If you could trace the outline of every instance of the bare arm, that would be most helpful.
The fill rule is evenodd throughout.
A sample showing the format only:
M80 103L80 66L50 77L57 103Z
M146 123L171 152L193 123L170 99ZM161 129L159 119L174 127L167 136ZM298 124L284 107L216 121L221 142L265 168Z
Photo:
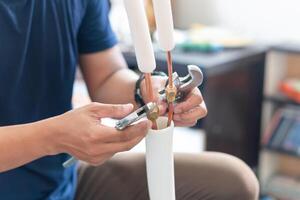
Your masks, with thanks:
M71 154L80 159L96 165L101 163L111 157L114 153L127 150L132 147L141 140L147 131L147 125L145 122L127 129L121 135L113 128L104 127L99 125L99 121L101 117L121 118L130 113L132 108L124 110L120 109L124 106L97 104L93 104L88 106L74 110L60 116L37 122L28 124L4 127L0 127L0 172L6 171L20 166L47 155L53 155L64 152ZM83 73L85 77L91 97L95 101L110 103L134 103L133 93L135 84L138 77L135 73L128 69L118 48L116 47L106 51L98 53L81 56L80 62L83 67ZM112 142L116 142L115 146Z
M142 140L151 124L146 121L141 122L128 128L121 133L114 128L105 126L99 123L103 117L117 118L121 118L128 114L132 111L133 106L129 104L125 105L115 105L95 103L91 104L68 112L64 114L38 122L28 124L12 126L0 127L0 173L20 166L47 155L55 155L61 153L68 153L79 159L94 165L99 165L111 157L116 153L130 149Z
M53 131L51 127L51 120L45 120L38 122L29 124L3 127L0 127L0 172L17 167L46 155L52 152L51 141L50 133Z
M116 46L107 50L95 53L82 55L80 57L80 66L87 85L90 96L93 101L104 103L131 103L135 105L134 96L134 91L135 83L139 76L134 72L128 69L124 59L117 45Z

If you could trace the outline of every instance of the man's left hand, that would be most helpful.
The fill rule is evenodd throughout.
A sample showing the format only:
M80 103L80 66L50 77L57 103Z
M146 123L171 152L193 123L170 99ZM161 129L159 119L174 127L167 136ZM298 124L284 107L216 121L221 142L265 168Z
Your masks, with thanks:
M182 126L186 127L195 125L199 119L204 118L207 114L207 109L201 93L199 89L195 88L188 94L182 102L174 104L174 114L173 119L176 126ZM165 115L167 111L167 103L160 100L158 93L161 90L165 87L166 77L156 76L152 76L152 85L154 92L155 101L159 103L158 104L160 109L160 115ZM141 89L143 98L145 102L149 102L149 96L146 91L145 80L141 81Z

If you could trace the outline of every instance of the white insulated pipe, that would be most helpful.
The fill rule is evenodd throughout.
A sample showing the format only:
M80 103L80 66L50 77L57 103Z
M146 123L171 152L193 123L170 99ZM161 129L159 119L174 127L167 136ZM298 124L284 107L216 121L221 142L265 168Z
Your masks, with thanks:
M172 122L170 126L167 127L168 117L159 117L156 122L157 122L158 130L154 130L150 129L146 137L146 165L148 188L149 192L150 200L175 200L175 192L174 169L173 146L173 141L174 123Z
M171 4L171 0L152 0L153 4L155 18L156 20L156 24L158 35L158 42L161 49L165 51L170 51L175 48L174 35L174 25L173 21Z
M132 38L134 44L137 62L139 70L144 73L150 73L154 71L156 67L156 65L153 48L147 19L144 4L144 0L124 0L124 3L127 14L128 19Z

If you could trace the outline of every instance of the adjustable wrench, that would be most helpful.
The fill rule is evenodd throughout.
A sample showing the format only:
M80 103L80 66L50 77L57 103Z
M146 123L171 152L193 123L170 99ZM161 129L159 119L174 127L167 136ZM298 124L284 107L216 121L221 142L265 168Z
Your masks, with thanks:
M203 81L203 74L201 70L198 66L194 65L189 65L187 66L189 74L184 77L179 77L177 73L178 72L174 72L172 75L173 77L173 81L175 88L176 86L177 92L176 97L176 101L182 101L185 96L191 91L195 88L201 85ZM166 89L164 89L159 92L161 99L166 100ZM165 84L168 85L168 82Z

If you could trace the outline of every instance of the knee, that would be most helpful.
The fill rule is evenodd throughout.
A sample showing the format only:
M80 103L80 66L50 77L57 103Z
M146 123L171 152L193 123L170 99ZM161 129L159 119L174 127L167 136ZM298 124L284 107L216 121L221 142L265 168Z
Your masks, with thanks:
M223 158L225 171L223 177L223 187L224 187L221 191L225 192L218 194L223 196L223 199L221 196L220 199L243 200L257 200L259 195L259 184L257 178L253 172L244 162L237 158L229 155L224 154L220 154Z

